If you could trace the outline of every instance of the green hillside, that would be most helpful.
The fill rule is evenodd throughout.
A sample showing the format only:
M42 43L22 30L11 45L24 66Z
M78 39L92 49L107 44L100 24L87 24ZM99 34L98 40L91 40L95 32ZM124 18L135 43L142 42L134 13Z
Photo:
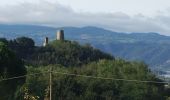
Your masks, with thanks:
M40 48L34 53L32 58L33 62L34 64L34 62L40 65L58 64L60 64L64 66L81 66L83 64L87 64L88 62L97 61L101 59L113 59L115 58L110 55L102 52L98 49L96 49L91 46L87 44L85 45L81 45L76 42L72 41L61 41L55 40L45 47L42 47ZM40 58L37 58L38 57Z
M86 65L81 66L83 67L78 67L66 68L62 66L58 65L46 66L41 66L37 68L29 67L28 69L28 73L31 74L35 73L40 72L41 74L35 77L27 77L27 80L24 86L29 89L29 94L33 96L39 96L41 100L43 100L45 92L44 90L48 88L49 82L49 74L43 72L49 71L50 67L54 68L53 69L53 99L56 100L62 100L60 99L69 100L165 100L164 88L163 84L147 83L140 82L136 81L129 81L117 80L115 79L136 80L160 81L162 81L157 78L150 72L145 64L136 62L127 62L123 60L102 60L98 62L93 62ZM108 79L111 78L113 79Z
M160 71L161 70L165 71L170 69L170 62L169 64L170 58L169 52L170 48L170 37L168 36L161 35L158 33L151 33L153 32L147 33L130 33L116 32L100 28L90 26L78 28L79 27L68 27L56 28L43 26L27 25L5 25L1 24L0 27L0 38L14 39L18 37L22 37L23 36L33 38L33 41L34 39L36 45L42 45L45 37L48 36L50 40L55 40L56 34L56 30L60 29L64 29L66 39L74 41L76 41L82 44L84 43L88 43L92 45L94 47L111 54L117 57L123 58L129 60L139 60L144 62L148 64L151 69Z
M8 41L4 40L3 46L0 45L0 64L5 67L7 67L6 65L10 64L9 70L1 70L0 75L3 82L6 82L10 84L1 84L1 88L0 92L4 94L0 96L0 100L44 100L44 98L49 98L49 78L50 72L52 75L52 96L53 100L165 100L169 97L168 93L169 89L164 86L164 82L152 73L149 69L147 65L141 62L131 62L115 58L112 56L99 50L92 47L88 44L84 45L80 45L79 43L72 41L54 41L50 42L47 46L43 47L35 46L33 40L29 38L23 37ZM21 71L25 73L23 77L17 79L22 82L17 85L14 77L20 77L20 73L19 68L27 69L27 73L21 70ZM9 89L12 86L16 88L11 92L3 91ZM13 73L9 76L3 77L4 73L10 73L11 69ZM12 60L5 62L6 58L3 57L7 57ZM16 56L8 55L13 54L12 52L16 53ZM23 81L23 78L26 78L26 81ZM26 63L21 63L24 61ZM13 57L19 56L16 58ZM17 64L16 66L15 61Z

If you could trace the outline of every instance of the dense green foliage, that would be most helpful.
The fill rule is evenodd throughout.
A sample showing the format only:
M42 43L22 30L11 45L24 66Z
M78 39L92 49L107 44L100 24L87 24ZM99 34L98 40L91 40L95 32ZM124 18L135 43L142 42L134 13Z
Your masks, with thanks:
M57 41L57 40L52 42L48 45L44 47L35 46L33 40L29 38L23 37L21 37L16 39L8 41L4 39L0 39L0 41L5 42L12 51L16 53L16 55L22 59L28 64L30 64L36 66L54 64L60 64L67 67L68 66L80 66L84 64L86 64L93 61L97 61L101 59L113 59L115 58L106 53L104 53L97 49L95 49L89 45L88 44L84 45L81 45L76 42L66 41Z
M0 42L0 79L4 79L14 77L21 76L26 74L26 70L24 66L24 63L19 59L18 59L12 51L10 51L4 43ZM17 79L13 80L5 81L0 82L0 91L1 97L0 95L0 100L8 100L10 98L14 98L14 92L17 88L18 86L23 84L25 79L26 78L20 78L22 79Z
M98 62L94 62L87 65L82 66L81 68L79 67L65 68L58 65L54 66L46 66L37 68L29 67L28 69L28 73L34 73L41 72L41 74L34 77L32 76L28 76L26 82L24 86L28 88L31 95L38 96L40 97L40 100L44 100L43 99L45 95L48 91L44 91L47 89L49 82L49 72L47 75L47 71L49 71L49 67L53 67L53 99L56 100L111 100L165 100L163 93L164 89L164 85L162 84L148 83L144 83L132 81L123 81L104 79L99 78L99 79L88 77L79 76L75 76L78 75L84 75L96 77L103 77L107 78L120 79L135 80L162 81L157 78L150 72L145 64L136 62L127 62L123 60L102 60ZM69 75L63 74L61 73L66 73L75 74L77 75Z
M170 56L169 50L170 52L170 37L168 36L161 35L158 33L130 33L130 34L119 32L110 31L102 28L92 27L88 26L90 27L84 27L80 28L74 27L63 27L62 29L64 29L66 38L70 40L74 40L78 41L82 43L89 43L95 47L96 48L103 50L104 52L108 52L115 56L129 60L138 60L143 61L148 64L149 64L149 67L154 69L159 68L158 70L162 69L165 71L170 68L170 64L169 60ZM30 37L34 39L37 45L42 45L42 40L44 36L48 36L50 40L54 40L56 37L56 30L61 29L62 28L58 28L46 27L42 26L18 25L0 25L0 30L1 36L5 36L6 38L10 39L15 37L26 36Z
M4 44L8 44L8 40L5 38L0 38L0 42L3 42Z
M8 41L4 39L0 39L3 43L0 42L0 71L1 79L17 76L24 75L26 73L24 65L22 61L16 57L13 51L21 58L26 62L27 68L27 74L26 81L23 86L24 78L1 82L0 84L0 92L3 96L0 96L0 100L23 100L25 94L31 98L34 97L40 98L36 100L42 100L49 95L49 70L52 66L53 70L52 72L53 76L52 86L53 88L52 92L53 100L165 100L167 95L164 85L165 84L138 82L140 81L126 81L129 80L154 81L159 82L163 81L159 79L148 69L148 66L143 63L139 62L130 62L120 59L116 59L112 56L99 50L94 48L89 45L81 45L76 42L68 41L54 41L50 42L47 46L43 47L39 47L34 45L34 41L29 38L23 37Z
M24 37L20 37L13 40L10 40L8 44L9 48L16 53L17 56L23 59L25 59L29 58L29 56L33 53L35 48L35 44L33 40L30 38Z
M82 64L86 64L93 61L97 61L101 59L115 59L111 55L104 53L97 49L95 49L89 45L80 45L76 42L66 41L52 41L48 46L39 48L35 52L32 57L30 63L36 65L43 65L56 64L60 64L64 66L81 66Z
M35 48L35 44L33 40L30 38L24 37L20 37L12 40L9 40L9 41L4 38L0 38L0 41L6 44L17 56L18 57L25 60L28 59L31 54L33 54Z

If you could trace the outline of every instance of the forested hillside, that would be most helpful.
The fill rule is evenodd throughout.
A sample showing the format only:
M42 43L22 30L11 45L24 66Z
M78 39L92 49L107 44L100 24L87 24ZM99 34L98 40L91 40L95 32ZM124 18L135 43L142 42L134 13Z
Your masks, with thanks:
M127 62L123 60L101 60L98 62L93 62L86 65L81 66L83 67L78 67L66 68L62 66L56 65L46 66L42 66L38 68L29 67L27 72L32 74L36 72L40 72L41 74L36 77L27 77L27 80L25 84L25 87L29 89L29 94L35 96L39 96L41 100L43 100L44 97L46 92L43 90L47 89L49 80L49 74L43 72L49 71L50 67L54 68L53 69L53 99L56 100L63 100L61 99L68 100L165 100L164 84L146 83L135 81L129 81L117 80L115 79L136 80L143 80L162 81L157 78L150 72L145 64L136 62ZM113 79L108 79L111 78Z
M169 64L170 58L169 52L170 48L170 37L168 36L161 35L158 33L151 33L153 32L147 33L128 33L116 32L100 28L94 27L89 27L91 26L79 28L75 27L68 27L56 28L43 26L25 25L0 25L0 37L4 37L8 39L14 39L18 37L24 37L22 36L33 38L33 41L34 39L36 45L42 45L45 37L48 36L50 40L55 40L56 34L56 30L60 29L64 29L65 31L65 35L66 39L76 41L82 44L83 43L89 43L96 48L97 48L105 52L110 53L115 56L129 60L132 60L143 61L148 64L151 69L155 70L163 70L165 71L169 69L170 63Z
M82 64L86 64L90 62L102 60L100 59L114 59L114 57L109 54L102 52L98 49L96 49L89 45L90 44L81 45L78 43L74 41L66 41L68 40L63 41L59 41L57 40L53 41L46 46L45 47L39 46L35 46L35 45L34 41L30 38L22 37L9 41L5 39L0 39L0 41L4 42L12 51L16 53L17 56L25 61L25 63L32 65L38 66L39 65L59 64L60 64L64 66L81 66Z
M0 63L2 69L0 73L1 83L2 81L0 92L4 94L0 96L0 100L43 100L49 98L49 82L50 72L52 75L52 96L53 100L168 100L169 94L169 89L164 87L165 83L154 75L150 70L147 65L141 62L131 62L116 58L110 55L99 50L94 48L88 44L84 45L80 45L79 43L72 41L64 40L66 41L51 41L47 46L43 47L39 46L35 46L34 41L30 38L22 37L11 40L1 39L0 46ZM11 92L7 91L11 89Z

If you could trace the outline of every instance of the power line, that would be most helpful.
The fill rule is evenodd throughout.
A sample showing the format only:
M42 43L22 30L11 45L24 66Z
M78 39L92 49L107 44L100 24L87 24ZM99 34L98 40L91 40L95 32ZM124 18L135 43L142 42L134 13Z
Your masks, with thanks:
M63 75L74 76L88 78L97 79L108 80L123 81L132 82L145 83L149 83L164 84L169 84L170 82L158 81L150 81L140 80L136 80L122 79L124 78L121 79L117 78L103 77L92 76L84 75L77 74L67 73L62 72L50 71L47 71L43 72L31 74L21 76L8 78L0 80L0 82L5 81L16 79L22 78L28 76L33 76L41 74L50 73L52 72L54 74L59 74Z
M29 76L33 76L41 74L44 74L41 72L39 73L29 74L21 76L14 77L3 79L0 80L0 82L5 81L17 79L22 78ZM48 72L49 74L49 71ZM47 73L47 72L46 71L46 73Z
M170 83L170 82L166 82L156 81L149 81L137 80L133 80L123 79L113 78L101 77L89 76L85 75L73 74L69 73L55 72L53 70L53 73L65 75L72 76L82 77L87 78L100 79L105 80L109 80L122 81L134 82L143 83L151 83L162 84L166 84Z

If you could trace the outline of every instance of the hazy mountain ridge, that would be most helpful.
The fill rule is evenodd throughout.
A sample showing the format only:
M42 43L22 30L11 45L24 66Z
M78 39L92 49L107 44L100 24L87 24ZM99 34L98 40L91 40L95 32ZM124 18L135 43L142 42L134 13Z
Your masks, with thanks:
M101 49L102 50L110 53L118 57L122 57L129 60L135 60L144 61L149 64L153 67L162 67L165 69L169 67L170 65L169 61L170 59L170 52L169 54L170 48L170 36L164 36L157 33L132 33L128 34L126 33L114 32L100 28L88 26L89 27L76 28L78 27L67 27L57 28L41 26L29 25L2 25L1 23L0 28L0 37L10 39L18 37L25 36L33 38L35 40L37 45L42 45L43 41L46 36L50 38L52 40L54 40L56 36L56 31L59 29L64 29L65 31L65 35L66 39L80 41L78 42L85 43L89 43L96 47Z
M56 28L43 26L29 25L6 25L0 24L0 36L2 37L13 38L17 37L18 36L26 36L30 37L35 38L34 36L36 36L36 40L34 41L38 41L40 38L48 36L49 38L54 39L56 35L57 34L55 34L58 29L63 29L65 30L66 38L70 39L74 39L78 40L85 41L89 42L89 40L92 41L98 39L100 39L96 41L102 42L106 42L102 40L107 40L107 42L115 42L132 43L136 42L155 43L163 43L170 44L170 36L167 36L161 35L157 33L131 33L129 34L125 33L115 32L107 30L101 28L93 27L89 26L80 28L74 27L66 27ZM14 35L15 37L13 37Z

